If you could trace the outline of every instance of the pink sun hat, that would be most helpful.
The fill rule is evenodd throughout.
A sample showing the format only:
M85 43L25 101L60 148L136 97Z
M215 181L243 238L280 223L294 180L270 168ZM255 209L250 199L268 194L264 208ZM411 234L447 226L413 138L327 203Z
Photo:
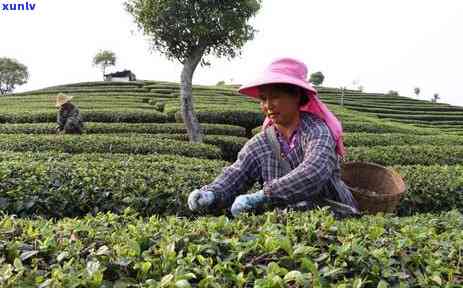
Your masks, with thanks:
M251 97L259 99L259 87L266 84L284 83L288 84L292 84L303 88L309 98L308 103L300 107L300 111L312 113L317 116L325 122L330 130L333 137L336 143L336 151L343 159L347 154L343 141L343 131L341 122L335 116L319 98L316 90L307 80L308 70L306 65L300 61L290 58L280 58L273 61L266 69L261 77L254 81L239 88L238 92ZM267 116L262 126L262 130L272 125L272 120Z
M285 83L296 85L305 89L309 97L318 93L310 83L306 81L308 70L305 64L297 60L289 58L281 58L273 61L263 73L262 77L250 83L240 87L239 92L248 96L259 98L259 86L266 84Z

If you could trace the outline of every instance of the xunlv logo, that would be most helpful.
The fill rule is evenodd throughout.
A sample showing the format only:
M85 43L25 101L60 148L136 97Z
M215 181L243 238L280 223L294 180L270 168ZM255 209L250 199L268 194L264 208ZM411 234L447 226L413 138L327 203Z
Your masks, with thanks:
M31 3L28 2L24 3L1 3L1 11L32 11L36 8L36 4L35 3Z

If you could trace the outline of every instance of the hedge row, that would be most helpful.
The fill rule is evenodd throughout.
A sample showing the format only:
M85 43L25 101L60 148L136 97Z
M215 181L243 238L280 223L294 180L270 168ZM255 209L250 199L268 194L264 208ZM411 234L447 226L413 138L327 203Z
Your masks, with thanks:
M78 82L65 85L53 86L45 88L46 89L66 88L67 87L95 87L102 86L106 87L111 86L123 86L121 87L128 86L140 86L140 87L144 85L144 81L132 81L128 82L122 81L93 81L89 82Z
M253 128L263 123L264 119L265 119L263 113L259 111L247 111L227 109L218 110L218 109L214 111L197 111L196 114L199 121L205 123L210 123L227 124L240 126L244 127L250 131ZM178 122L184 122L180 111L175 113L175 120Z
M86 122L84 130L85 134L135 133L158 134L187 134L186 126L182 123L104 123ZM4 124L0 125L0 134L55 134L56 123L26 123L24 124ZM209 135L224 135L244 137L246 134L246 130L242 127L223 124L216 124L202 123L201 126L204 134Z
M101 93L108 92L115 93L138 92L151 92L147 89L143 88L139 88L133 87L135 88L125 87L103 87L99 88L85 87L63 87L65 88L52 89L38 90L18 93L12 94L16 96L27 95L36 95L47 94L70 93L86 93L90 92L95 93Z
M422 115L431 116L463 116L463 111L420 111L420 109L410 108L410 110L396 110L384 108L369 108L350 106L345 106L345 107L356 111L369 113L388 114L393 114L398 116L402 116L418 114Z
M443 103L433 103L429 102L419 103L399 104L392 103L389 105L380 105L379 107L377 101L370 101L372 100L364 101L359 101L363 98L361 98L354 100L348 100L344 99L344 105L349 105L368 108L384 108L398 110L408 110L411 108L420 108L432 110L433 108L440 109L455 109L462 112L463 108L458 106L453 106L449 104ZM340 101L340 97L335 98L331 97L323 97L322 100L325 101L333 101L334 99L338 102Z
M365 95L354 96L354 97L348 95L344 97L344 101L348 101L361 103L388 104L386 103L397 104L410 104L420 105L425 104L430 102L420 101L415 100L408 98L396 98L380 97L376 96L372 97ZM325 100L332 100L339 101L340 104L341 98L340 94L336 97L331 96L327 97L324 97L320 98L324 101Z
M441 112L463 112L463 108L456 106L428 104L429 105L418 105L414 104L410 105L409 104L393 105L379 105L375 103L363 103L347 101L344 101L344 106L350 109L361 108L384 109L391 109L397 111L397 110L401 111L405 110L406 111L418 111Z
M377 163L383 165L416 165L414 164L431 165L435 164L444 165L463 164L463 146L449 145L415 145L413 146L376 146L372 148L368 147L352 147L348 149L346 160L349 161L365 161Z
M382 118L385 120L395 122L411 124L419 126L420 125L427 125L430 127L434 127L438 129L442 128L439 126L444 125L452 125L456 126L460 125L460 127L463 123L463 121L430 121L424 120L404 119Z
M108 135L83 135L79 136L67 135L36 135L14 134L0 134L0 150L23 151L58 151L70 153L83 153L87 152L148 154L152 153L171 154L209 158L219 158L224 157L210 146L197 144L185 143L188 139L186 135L166 136L154 135L123 137ZM433 145L415 145L420 138L415 139L402 137L411 143L405 143L401 146L375 146L382 143L372 141L364 142L357 137L357 144L368 144L373 147L348 147L347 161L369 161L384 165L413 165L417 164L428 165L436 164L449 165L463 163L463 145L457 145L461 143L460 136L451 135L441 138L446 140L440 140L434 137L428 140L423 136L423 142L427 141ZM237 153L246 142L247 138L229 138L218 136L205 138L206 143L214 144L226 151L226 159L235 159ZM183 140L179 142L165 139L167 138ZM383 144L388 145L387 140Z
M344 143L347 147L358 146L366 146L370 147L375 146L388 146L392 145L396 146L415 145L422 145L424 144L437 146L442 145L463 145L463 137L455 135L418 135L408 134L390 133L386 134L364 133L346 133L344 136Z
M416 115L412 114L406 115L386 114L382 114L378 113L376 115L380 118L402 119L409 120L413 120L434 121L463 121L463 116L445 115Z
M214 135L204 135L204 143L213 145L219 147L221 150L222 158L227 161L233 162L236 160L238 153L249 139L248 138L232 136ZM142 137L153 137L163 139L171 139L183 141L189 141L188 135L184 134L142 134ZM138 135L128 134L126 135L119 135L122 136L139 137Z
M159 97L170 98L169 95L153 93L149 92L125 92L121 93L109 92L95 92L87 91L89 92L77 93L69 93L69 95L72 95L77 98L81 98L85 97L89 99L100 99L106 97L111 98L127 98L136 99L140 97ZM35 92L24 92L22 93L12 94L8 96L4 96L0 98L0 102L3 101L15 100L20 101L24 101L41 99L46 100L54 100L58 93L52 93L48 92L46 93L42 92L35 94Z
M353 133L370 133L377 134L394 133L398 133L402 134L409 133L413 135L432 135L439 134L439 130L433 129L434 128L415 127L398 123L376 122L368 122L352 121L342 121L343 131ZM252 129L252 135L255 135L261 131L261 125Z
M22 153L0 152L0 210L22 216L33 215L40 215L48 217L78 216L99 211L109 211L120 212L127 207L132 207L144 215L158 214L163 215L177 214L186 216L190 213L186 205L186 199L191 191L213 181L229 162L192 158L170 155L79 154L75 155L52 153ZM463 210L463 166L416 165L412 166L397 166L393 166L404 178L408 188L407 193L397 209L400 216L424 212L433 212L455 208ZM257 181L251 191L255 191L260 188Z
M143 103L142 99L136 102L134 101L129 102L125 101L119 101L116 99L111 102L87 102L75 101L74 104L79 108L82 113L86 113L88 111L103 110L107 111L124 109L125 110L153 110L153 107L147 103ZM57 111L53 103L40 102L38 103L13 103L8 107L0 107L0 113L4 113L15 112L19 114L27 111L43 113L46 112L54 113L56 117Z
M142 123L161 123L166 122L167 118L165 114L159 112L154 110L122 110L118 111L113 109L108 111L102 110L82 111L82 116L85 121L96 122L113 122ZM0 123L31 123L54 122L56 121L57 113L52 111L32 111L28 112L24 111L25 112L0 113Z
M155 99L160 101L166 99L164 98L160 99L151 97L142 97L138 98L132 97L117 98L113 97L102 97L97 99L88 97L81 97L73 99L73 103L80 108L86 106L93 107L105 105L108 106L113 106L119 105L119 108L127 107L124 105L132 105L137 104L139 105L147 101L146 99L150 100ZM6 109L4 107L0 107L1 110L11 111L11 109L22 111L25 107L30 108L51 108L55 109L54 101L47 99L33 99L18 97L13 100L2 101L0 98L0 104L8 104L10 109Z
M141 154L165 154L180 155L200 158L221 159L222 155L218 147L206 144L196 144L168 139L163 139L155 137L116 137L109 135L87 135L83 136L65 135L35 135L13 134L0 134L0 150L7 151L29 151L33 152L54 151L68 153L87 153L91 152L100 153L118 153Z
M145 215L158 214L162 215L177 214L187 214L186 199L189 192L213 180L215 176L227 162L217 161L208 161L197 158L190 158L174 155L80 154L74 155L54 153L18 153L0 152L0 210L22 216L31 215L42 215L48 217L78 216L99 211L107 211L120 212L129 206Z
M130 210L126 210L124 215L106 214L80 219L65 219L57 221L40 219L36 220L19 219L6 216L0 217L0 229L5 232L0 249L4 252L2 284L4 288L25 287L287 287L460 287L462 279L461 250L463 222L461 213L454 211L437 215L420 215L405 218L389 217L367 217L345 221L337 221L324 210L307 213L269 213L259 216L243 216L233 222L226 217L204 217L194 220L169 217L165 219L156 217L141 218Z

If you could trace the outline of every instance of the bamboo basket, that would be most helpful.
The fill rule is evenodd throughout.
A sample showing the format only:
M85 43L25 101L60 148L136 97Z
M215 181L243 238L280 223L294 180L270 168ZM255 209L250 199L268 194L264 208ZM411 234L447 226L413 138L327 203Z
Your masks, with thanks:
M360 211L369 214L375 214L379 212L388 213L394 213L400 201L401 197L407 190L406 186L401 176L394 170L374 163L364 162L346 162L342 164L342 179L352 192L359 205ZM366 193L363 189L376 192L375 194Z

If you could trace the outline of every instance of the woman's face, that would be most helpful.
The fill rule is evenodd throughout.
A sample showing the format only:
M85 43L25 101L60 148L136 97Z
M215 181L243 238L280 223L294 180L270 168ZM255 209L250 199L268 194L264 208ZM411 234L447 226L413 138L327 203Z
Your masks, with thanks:
M260 90L260 98L261 108L264 114L274 121L274 123L282 125L290 124L293 120L299 110L300 96L298 95L292 95L272 88L272 86L263 86Z

